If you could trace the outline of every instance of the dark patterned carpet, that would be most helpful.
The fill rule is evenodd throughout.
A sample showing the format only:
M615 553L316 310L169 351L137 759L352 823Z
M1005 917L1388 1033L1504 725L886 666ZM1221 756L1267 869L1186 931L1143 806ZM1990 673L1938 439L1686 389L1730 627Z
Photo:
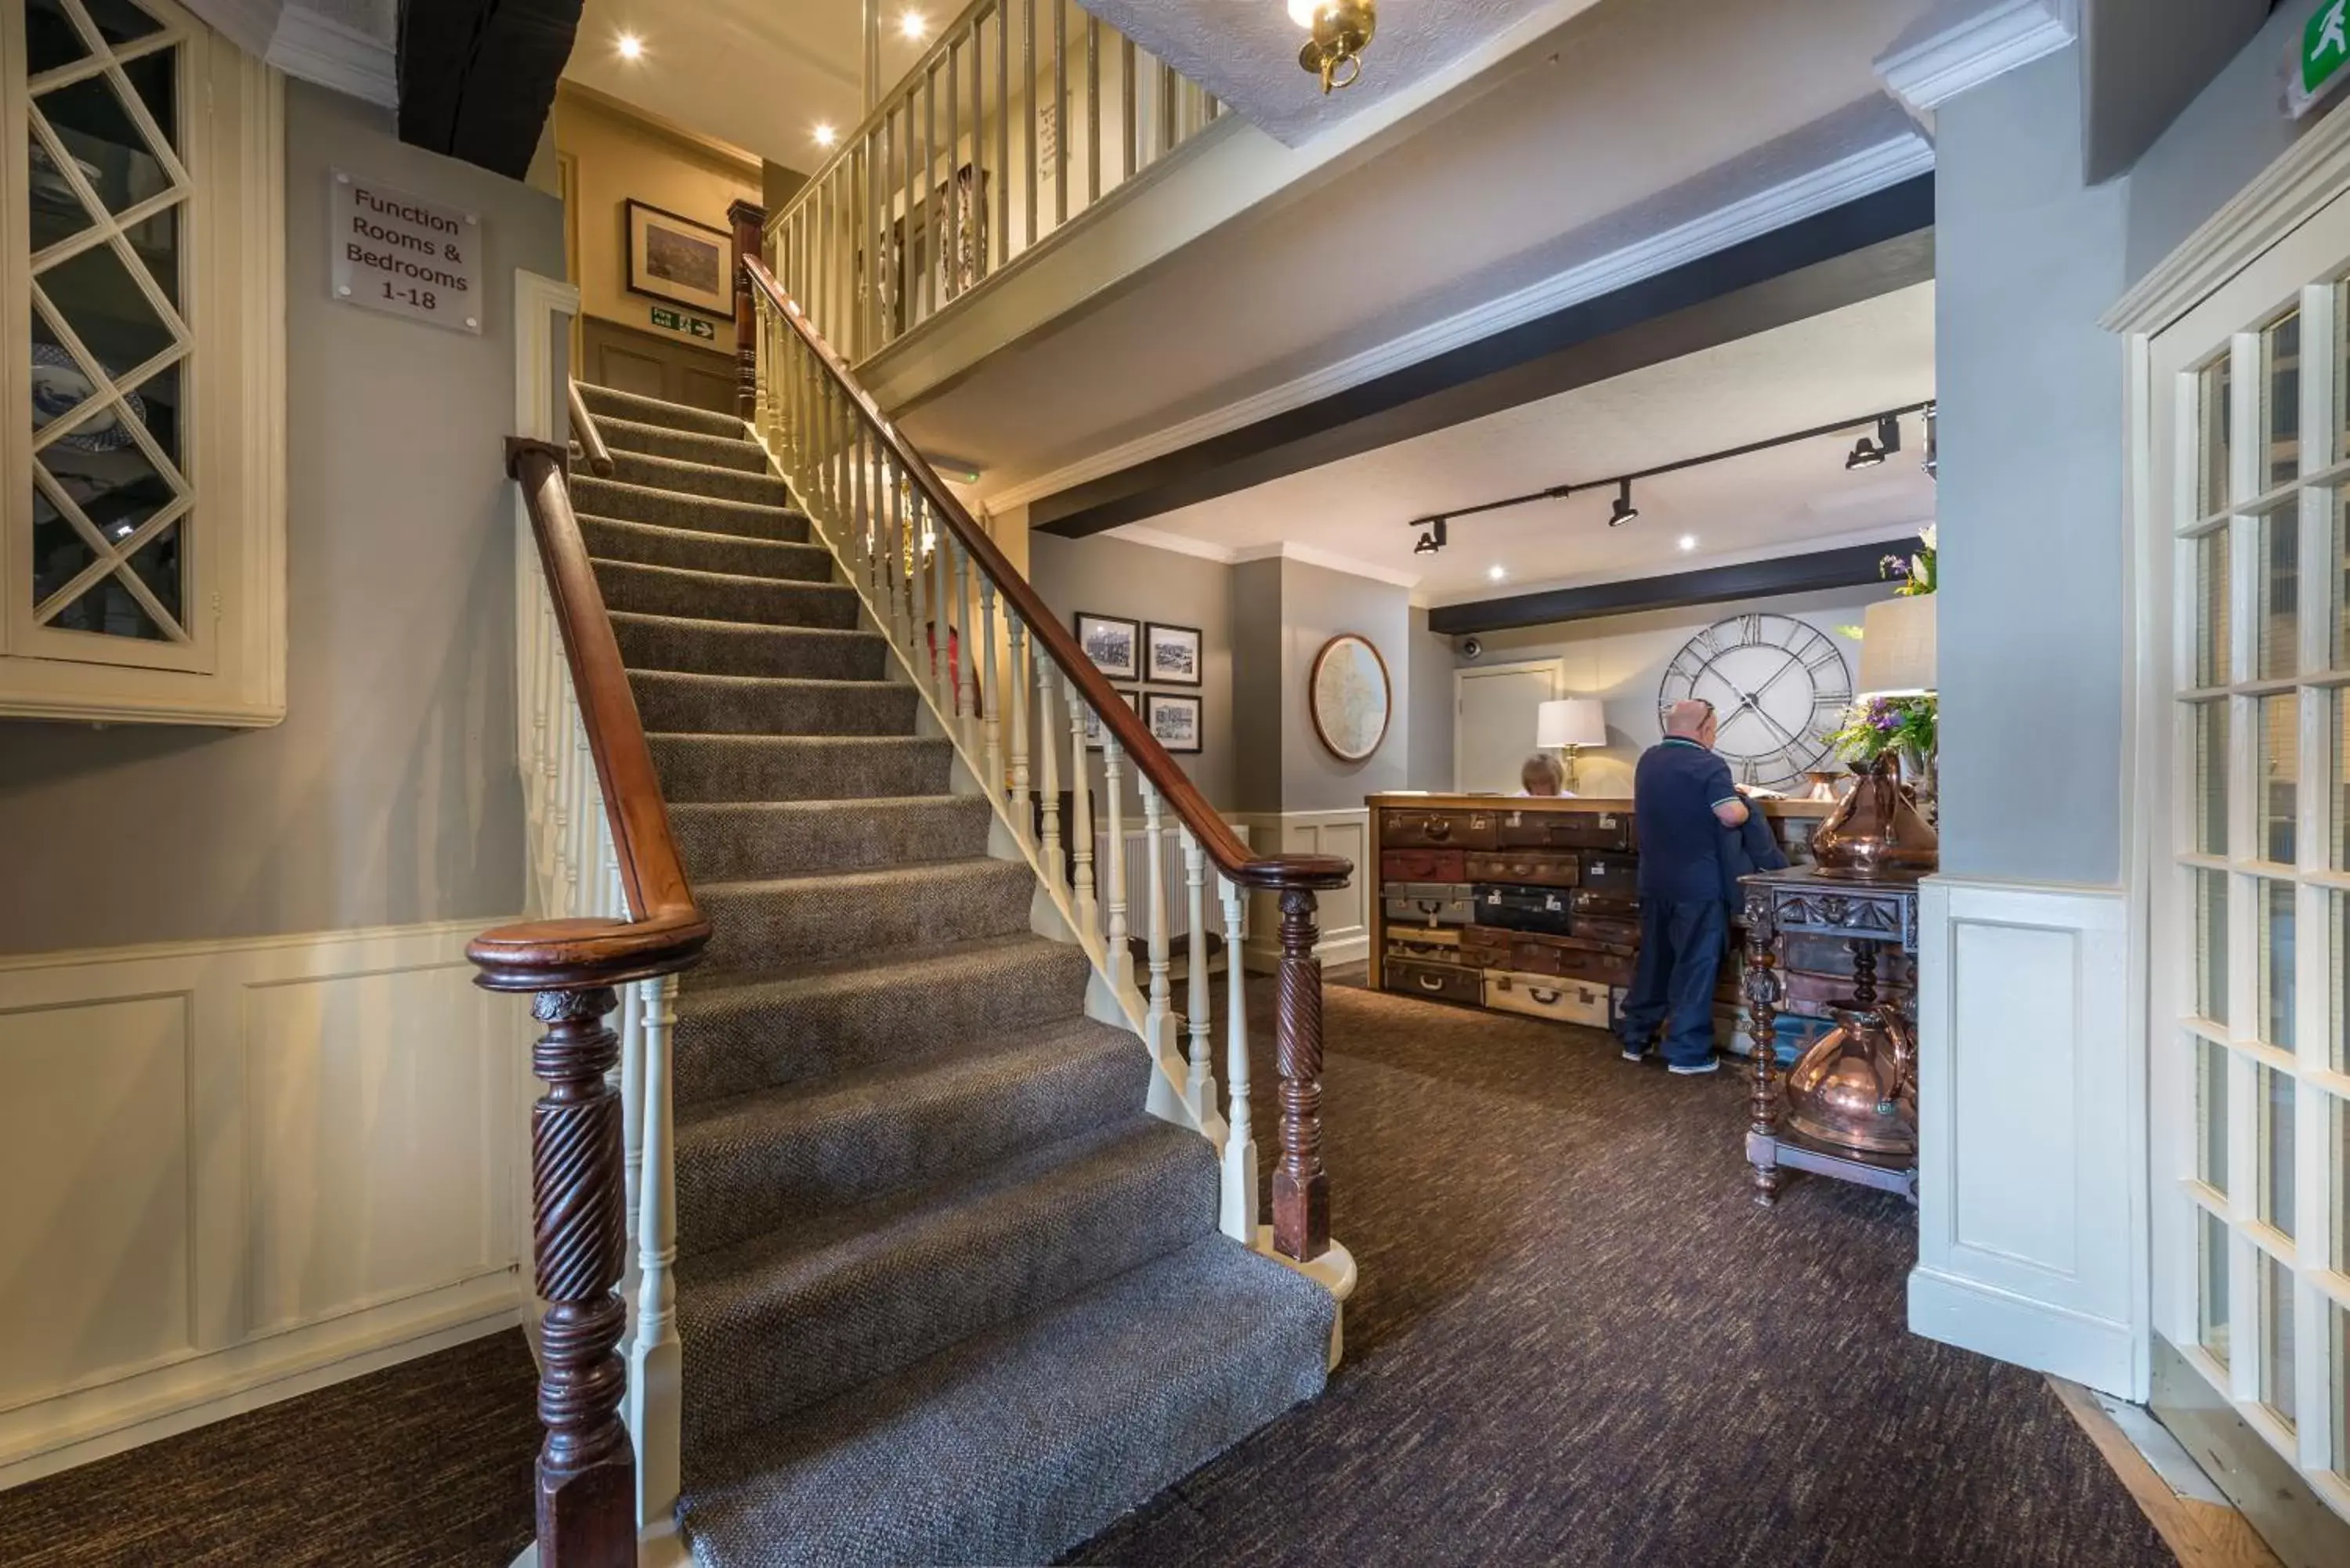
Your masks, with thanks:
M1902 1280L1914 1253L1914 1219L1898 1200L1822 1180L1794 1180L1774 1213L1749 1202L1740 1149L1742 1085L1732 1075L1690 1081L1620 1062L1603 1036L1333 986L1328 994L1327 1113L1337 1232L1357 1256L1363 1282L1347 1314L1347 1358L1325 1396L1247 1441L1082 1549L1076 1561L1138 1565L1556 1563L1702 1568L2135 1568L2173 1559L2040 1377L1908 1335ZM527 1350L510 1333L0 1494L0 1563L504 1565L527 1539L535 1424ZM1261 1147L1273 1126L1270 1018L1254 1027Z
M1090 1543L1074 1561L1139 1565L1560 1563L1708 1568L2122 1567L2174 1561L2133 1501L2040 1376L1907 1334L1903 1278L1915 1255L1915 1220L1906 1203L1837 1182L1793 1179L1774 1212L1751 1203L1742 1153L1744 1081L1731 1074L1690 1080L1621 1062L1607 1036L1332 985L1327 993L1326 1142L1336 1233L1357 1257L1362 1282L1346 1314L1347 1358L1324 1397L1260 1433ZM1253 1069L1258 1128L1272 1128L1271 1064L1262 1050ZM1252 1038L1269 1047L1270 1017L1256 1016ZM1252 988L1253 1015L1270 1004L1263 985Z

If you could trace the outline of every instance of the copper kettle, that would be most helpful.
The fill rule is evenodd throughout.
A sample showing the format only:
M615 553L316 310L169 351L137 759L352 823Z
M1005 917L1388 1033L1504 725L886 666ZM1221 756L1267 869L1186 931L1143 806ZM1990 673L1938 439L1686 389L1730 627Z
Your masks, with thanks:
M1790 1072L1785 1084L1789 1125L1814 1142L1874 1155L1914 1156L1918 1146L1916 1051L1908 1027L1893 1008L1830 1008L1836 1025L1810 1046Z
M1920 815L1898 778L1896 760L1888 754L1866 766L1855 766L1853 788L1811 837L1811 853L1822 871L1856 877L1913 877L1933 873L1939 867L1939 837Z

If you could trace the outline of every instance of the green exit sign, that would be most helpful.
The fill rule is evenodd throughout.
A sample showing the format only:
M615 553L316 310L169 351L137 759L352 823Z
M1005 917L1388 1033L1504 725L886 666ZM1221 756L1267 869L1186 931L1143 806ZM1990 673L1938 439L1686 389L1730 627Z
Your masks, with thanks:
M650 319L654 327L672 331L685 333L698 339L715 341L716 333L712 324L705 320L669 307L654 306L650 309Z
M2288 87L2288 107L2295 119L2305 114L2344 79L2345 67L2350 67L2350 0L2320 0L2298 38Z

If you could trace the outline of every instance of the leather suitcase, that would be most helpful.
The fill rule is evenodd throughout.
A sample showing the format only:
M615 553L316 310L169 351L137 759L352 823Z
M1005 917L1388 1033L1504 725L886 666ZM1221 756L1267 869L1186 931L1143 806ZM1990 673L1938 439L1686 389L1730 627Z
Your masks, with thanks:
M1578 887L1569 902L1573 914L1628 922L1637 928L1639 916L1638 899L1636 895Z
M1389 809L1380 811L1378 829L1382 849L1403 847L1448 847L1466 849L1490 849L1496 846L1496 815L1492 811Z
M1483 1002L1488 1008L1602 1029L1609 1025L1609 989L1606 985L1488 969L1483 975Z
M1460 932L1459 961L1465 966L1482 969L1503 969L1507 967L1516 933L1503 929L1471 924Z
M1482 980L1478 971L1452 965L1392 961L1382 966L1382 983L1385 990L1432 1000L1475 1005L1482 1003Z
M1580 887L1593 891L1622 897L1638 898L1638 858L1632 856L1600 853L1587 853L1580 857Z
M1459 928L1419 928L1407 934L1400 927L1390 929L1386 950L1388 961L1454 963L1461 961L1461 950L1458 943ZM1437 940L1440 938L1454 939L1449 941Z
M1590 916L1577 912L1571 915L1570 934L1615 945L1637 947L1641 929L1638 920Z
M1466 878L1474 883L1496 883L1533 887L1574 888L1580 880L1579 860L1575 855L1539 850L1512 850L1465 855Z
M1459 849L1392 848L1380 853L1380 876L1384 883L1460 883L1471 880L1464 871L1464 852Z
M1477 924L1516 930L1564 935L1569 931L1571 918L1566 892L1552 888L1479 883L1474 886L1474 920Z
M1393 883L1385 887L1384 909L1388 920L1407 925L1466 925L1471 919L1471 886L1459 883Z
M1509 968L1516 971L1558 978L1586 980L1611 986L1628 986L1632 981L1635 961L1632 956L1571 945L1559 940L1535 935L1521 935L1512 943Z
M1583 811L1505 811L1497 815L1498 843L1502 847L1563 848L1594 848L1626 852L1633 847L1633 819L1629 813Z

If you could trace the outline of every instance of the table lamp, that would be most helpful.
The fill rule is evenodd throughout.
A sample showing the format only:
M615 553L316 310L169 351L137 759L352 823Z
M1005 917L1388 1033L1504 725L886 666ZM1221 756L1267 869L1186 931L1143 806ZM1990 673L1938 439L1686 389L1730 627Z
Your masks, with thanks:
M1542 701L1537 709L1537 749L1557 748L1561 753L1566 787L1573 788L1576 776L1576 748L1586 745L1603 745L1607 743L1603 705L1599 699L1566 698Z
M1936 595L1892 597L1868 606L1864 614L1858 686L1860 697L1929 695L1937 690L1937 636Z

